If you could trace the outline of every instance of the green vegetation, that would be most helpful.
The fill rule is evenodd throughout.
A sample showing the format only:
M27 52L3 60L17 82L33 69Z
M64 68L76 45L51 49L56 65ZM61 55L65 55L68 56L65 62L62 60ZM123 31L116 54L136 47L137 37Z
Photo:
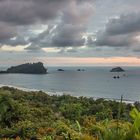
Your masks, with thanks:
M64 95L60 96L55 95L51 96L46 94L41 91L37 92L27 92L12 88L6 87L2 87L0 90L0 139L3 140L140 140L140 105L137 101L134 105L122 103L122 101L118 102L114 101L107 101L103 99L99 99L95 100L93 98L79 97L79 98L68 95Z

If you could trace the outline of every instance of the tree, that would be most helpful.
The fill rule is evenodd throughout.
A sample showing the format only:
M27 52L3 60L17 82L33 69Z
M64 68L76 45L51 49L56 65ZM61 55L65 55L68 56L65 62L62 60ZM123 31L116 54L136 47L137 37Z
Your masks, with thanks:
M5 127L12 127L10 126L14 123L18 123L17 122L22 119L22 112L19 104L7 96L4 96L0 97L0 125L2 128Z

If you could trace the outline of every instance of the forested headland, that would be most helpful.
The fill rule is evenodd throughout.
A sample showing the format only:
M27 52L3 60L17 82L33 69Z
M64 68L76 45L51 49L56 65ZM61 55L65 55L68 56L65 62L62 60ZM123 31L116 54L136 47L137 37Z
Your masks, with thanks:
M47 72L47 70L44 66L42 62L38 62L36 63L27 63L16 66L13 66L9 68L5 71L0 71L0 74L15 73L30 74L46 74Z

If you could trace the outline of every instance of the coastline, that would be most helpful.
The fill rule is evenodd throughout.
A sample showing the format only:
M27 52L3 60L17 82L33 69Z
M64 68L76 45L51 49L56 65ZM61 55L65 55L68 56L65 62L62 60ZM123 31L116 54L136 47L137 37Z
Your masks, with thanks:
M31 91L36 92L37 92L41 91L51 96L56 95L60 96L64 95L68 95L76 97L81 97L79 96L75 96L70 94L70 93L63 91L64 92L50 91L46 91L42 90L32 89L21 87L10 85L0 84L0 88L4 87L8 87L17 89L28 92L33 92ZM102 97L94 97L96 96L92 97L88 96L84 96L82 97L92 98L96 99L94 100L103 99L107 101L111 100L114 101L120 102L121 99L108 98ZM122 102L128 104L134 104L136 101L137 103L137 101L125 99L123 99Z
M51 96L54 95L60 95L60 96L65 94L65 92L49 91L47 91L35 89L27 88L17 86L2 84L0 84L0 88L4 87L8 87L17 89L28 92L33 92L31 91L36 92L37 92L41 91ZM70 94L71 93L67 94L70 95Z
M22 87L14 86L12 85L0 84L0 88L5 87L15 88L21 90L29 92L32 91L38 91L40 90L34 89L30 89Z

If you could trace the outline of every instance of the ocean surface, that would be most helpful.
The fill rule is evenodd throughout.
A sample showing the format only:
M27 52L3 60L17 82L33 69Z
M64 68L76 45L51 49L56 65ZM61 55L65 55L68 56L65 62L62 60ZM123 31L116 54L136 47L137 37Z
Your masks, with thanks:
M65 67L61 68L65 70L66 71L61 72L56 70L60 67L48 67L48 71L49 73L45 75L23 74L0 74L0 86L7 85L30 90L41 90L49 93L50 94L69 94L75 96L82 96L99 98L116 99L120 99L122 94L124 99L124 100L135 101L140 101L140 67L121 67L126 70L125 72L121 72L111 73L110 70L113 67ZM86 71L77 71L78 68L82 68ZM112 77L117 76L121 77L119 79L115 79ZM6 68L0 67L0 71Z

